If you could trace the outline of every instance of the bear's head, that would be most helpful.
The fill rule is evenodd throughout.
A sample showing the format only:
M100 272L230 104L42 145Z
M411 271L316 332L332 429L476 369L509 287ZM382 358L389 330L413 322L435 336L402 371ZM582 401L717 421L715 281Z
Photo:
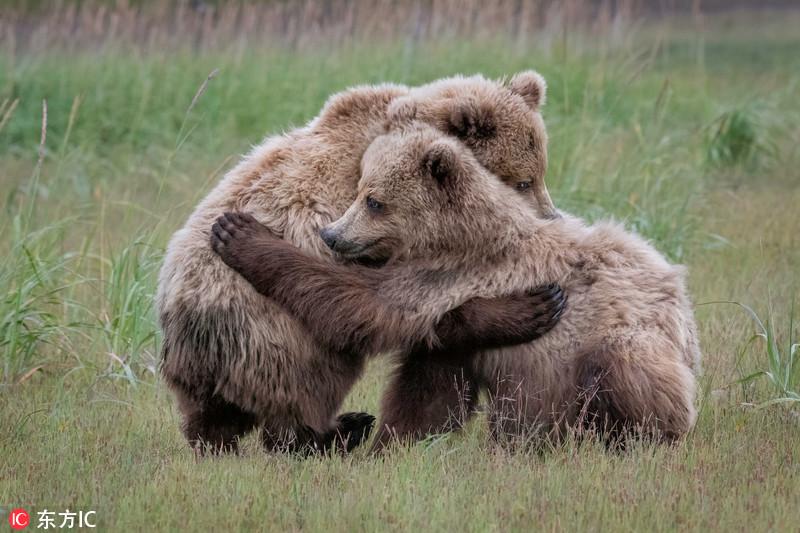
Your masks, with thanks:
M423 122L416 121L395 128L374 140L363 156L357 198L342 217L322 229L320 234L326 244L344 259L372 263L399 257L407 259L444 256L466 258L473 255L485 256L507 243L518 242L519 235L533 226L536 218L528 203L482 166L470 149L458 140Z
M411 90L408 95L398 98L389 106L388 128L414 120L423 121L457 138L471 150L478 161L507 185L519 192L543 218L557 217L557 212L548 193L544 179L547 166L547 135L541 112L545 100L546 84L542 76L532 70L516 74L508 80L493 81L480 76L446 78Z

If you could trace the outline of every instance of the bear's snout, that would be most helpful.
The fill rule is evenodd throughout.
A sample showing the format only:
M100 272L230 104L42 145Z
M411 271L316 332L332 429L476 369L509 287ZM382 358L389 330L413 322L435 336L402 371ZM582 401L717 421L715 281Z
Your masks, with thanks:
M323 228L319 231L319 235L328 247L342 257L353 258L357 257L371 246L355 241L349 240L343 237L340 231L329 226Z
M338 233L333 229L329 227L323 227L319 232L320 236L326 245L332 250L336 251L336 246L339 241L339 237Z

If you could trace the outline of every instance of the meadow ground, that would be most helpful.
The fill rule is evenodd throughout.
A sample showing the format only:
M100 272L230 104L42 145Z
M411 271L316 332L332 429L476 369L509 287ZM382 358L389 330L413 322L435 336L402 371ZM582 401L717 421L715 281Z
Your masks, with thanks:
M192 529L348 531L387 529L454 530L797 530L800 526L800 365L792 355L800 266L800 63L797 13L704 18L701 33L691 20L609 26L606 32L553 32L525 40L451 38L344 43L334 47L132 48L110 42L73 50L0 41L0 194L4 202L0 231L0 509L95 510L102 530ZM171 396L156 377L159 337L153 310L155 279L165 244L199 199L248 147L263 137L313 117L328 95L352 84L387 80L415 84L458 72L506 75L527 68L540 69L550 84L545 116L551 136L548 184L557 206L589 218L615 217L652 240L671 259L688 265L704 357L697 427L684 442L671 448L642 445L618 455L591 444L566 445L544 451L511 453L491 446L481 418L460 433L440 438L375 459L360 451L350 457L307 459L264 455L250 436L242 456L196 462L181 437ZM349 397L344 409L376 411L388 365L379 358ZM724 300L751 306L771 335L761 338L758 324L745 309ZM46 139L42 135L43 100L47 111Z

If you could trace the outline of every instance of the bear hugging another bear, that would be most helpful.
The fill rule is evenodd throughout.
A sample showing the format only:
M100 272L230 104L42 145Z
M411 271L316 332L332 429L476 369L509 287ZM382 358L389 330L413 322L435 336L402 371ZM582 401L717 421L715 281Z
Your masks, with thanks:
M466 362L463 374L473 395L485 388L490 395L489 416L493 435L500 437L545 434L557 440L573 428L598 433L614 444L633 434L671 442L686 434L695 421L695 374L700 358L690 304L686 295L683 269L670 264L645 241L610 222L589 226L569 215L547 220L535 214L523 200L483 167L464 145L423 123L410 123L376 139L365 153L358 197L342 217L325 230L350 259L390 260L390 265L377 270L353 266L327 266L278 239L249 215L226 214L214 225L211 246L262 293L271 296L300 318L319 339L338 334L323 325L332 315L341 332L353 337L370 336L370 316L381 322L395 313L441 316L455 303L476 296L490 298L557 279L570 298L569 307L553 330L535 342L484 352ZM385 403L379 446L398 434L405 437L418 416L403 397L409 389L426 394L423 402L414 397L411 405L420 410L447 403L447 390L440 382L420 383L425 374L408 371L426 363L412 359L398 371ZM429 295L423 302L415 298L421 291ZM433 427L444 427L448 419L443 418ZM402 252L402 264L391 261Z
M481 391L489 391L492 435L499 438L537 434L559 438L573 428L598 432L614 442L632 433L672 441L687 433L694 421L695 373L700 355L682 270L667 263L650 245L610 223L588 227L572 216L557 217L543 182L546 165L546 135L539 111L546 91L542 78L529 71L498 83L478 77L445 79L417 89L390 86L355 88L331 99L318 118L303 129L266 141L232 171L201 205L171 243L160 284L159 303L165 335L163 374L179 398L187 440L198 449L233 450L240 435L259 425L266 448L300 450L352 449L366 437L373 419L358 412L335 417L344 396L360 373L366 358L382 351L396 351L399 364L384 398L376 450L396 439L412 439L461 426L472 414ZM231 213L213 221L223 211L252 212L248 215Z
M176 396L183 421L183 432L191 446L199 451L236 451L239 437L259 427L265 449L314 451L356 446L367 434L373 419L358 413L337 416L341 403L363 370L367 354L377 354L383 346L419 354L442 352L442 340L468 346L473 350L534 340L552 327L563 304L563 293L548 287L506 295L491 302L477 297L439 317L396 316L397 322L376 325L378 329L361 338L319 342L303 324L271 298L263 296L210 250L210 227L221 213L233 211L249 212L277 236L332 266L338 261L320 237L318 230L340 217L355 198L363 152L394 121L406 121L410 108L416 117L468 145L480 162L498 175L535 210L548 217L555 213L543 181L546 164L546 134L540 113L545 91L544 80L534 72L523 72L508 80L492 81L479 76L446 78L418 88L390 85L356 87L331 97L319 115L304 127L266 139L229 172L198 206L170 241L159 279L157 304L163 339L161 374ZM455 327L465 316L480 317L484 324L514 324L503 328L481 328L479 323ZM456 378L446 375L449 384Z

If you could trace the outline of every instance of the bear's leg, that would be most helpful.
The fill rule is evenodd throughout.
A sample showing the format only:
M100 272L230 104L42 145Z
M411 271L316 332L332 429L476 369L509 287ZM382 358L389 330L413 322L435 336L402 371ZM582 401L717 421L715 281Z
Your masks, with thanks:
M442 433L462 427L474 413L479 393L479 383L469 366L457 364L453 359L422 351L413 353L403 362L392 378L382 401L382 417L377 436L372 447L373 452L383 451L393 440L412 442L431 434Z
M328 431L323 433L305 425L301 425L290 429L283 428L277 429L264 426L262 434L262 442L266 451L273 453L291 453L305 456L317 453L325 454L332 450L346 453L351 451L363 442L367 440L374 424L375 418L367 413L360 412L344 413L337 418L336 425Z
M552 442L557 442L560 437L557 430L560 414L552 407L558 403L559 389L552 367L547 364L531 366L531 362L520 360L518 367L510 363L521 354L512 352L495 355L491 370L485 377L488 391L487 406L489 435L494 444L509 450L524 449L539 449ZM510 359L500 363L498 359Z
M270 453L285 453L296 454L305 456L321 451L322 445L324 441L324 434L320 433L308 426L301 425L293 428L278 428L267 426L262 427L262 444L265 450Z
M670 358L669 347L662 347L662 351L646 346L627 343L620 346L610 346L591 351L579 359L576 371L576 382L579 400L576 421L580 428L601 435L609 446L622 447L629 437L644 437L663 442L673 442L684 436L693 426L696 414L693 402L695 391L695 379L693 373L677 354Z
M247 412L235 405L217 396L212 396L205 400L198 400L185 393L177 391L179 408L183 416L183 432L190 445L200 457L207 451L213 454L226 453L238 453L238 439L254 428L256 421L255 415Z
M337 417L337 425L324 437L325 447L326 450L332 448L346 453L350 452L367 440L374 426L375 421L375 417L367 413L361 412L351 412L342 414Z

